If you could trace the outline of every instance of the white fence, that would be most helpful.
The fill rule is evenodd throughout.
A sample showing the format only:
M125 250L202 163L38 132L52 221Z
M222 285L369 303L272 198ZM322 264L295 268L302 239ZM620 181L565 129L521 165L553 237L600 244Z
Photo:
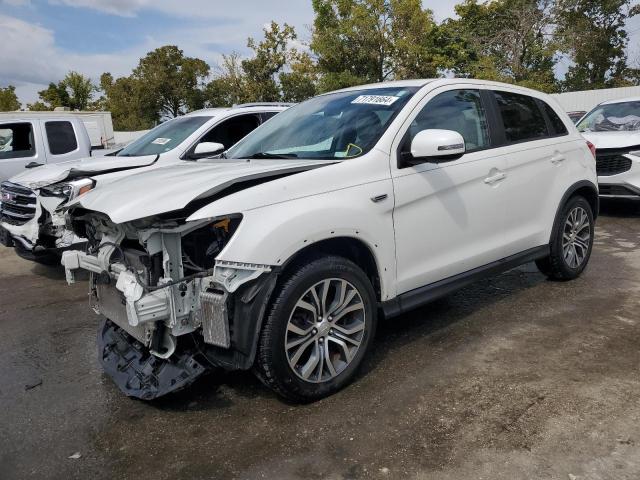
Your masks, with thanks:
M551 94L555 98L566 111L588 111L600 103L605 101L630 97L640 97L640 86L635 87L625 87L606 89L562 93L560 94Z

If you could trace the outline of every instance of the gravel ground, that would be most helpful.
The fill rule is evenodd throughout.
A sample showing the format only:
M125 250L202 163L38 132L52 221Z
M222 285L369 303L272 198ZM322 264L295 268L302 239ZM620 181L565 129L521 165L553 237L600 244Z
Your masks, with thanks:
M149 404L125 398L102 372L96 360L95 339L98 319L89 309L85 283L67 287L62 270L35 265L17 258L10 249L0 249L0 478L154 479L276 478L342 479L373 478L453 479L640 479L640 325L638 311L640 288L640 205L618 202L605 204L597 228L597 240L589 268L579 280L568 283L547 282L532 264L481 282L419 310L381 323L373 351L356 383L334 396L311 405L297 406L279 400L248 373L211 374L186 391Z

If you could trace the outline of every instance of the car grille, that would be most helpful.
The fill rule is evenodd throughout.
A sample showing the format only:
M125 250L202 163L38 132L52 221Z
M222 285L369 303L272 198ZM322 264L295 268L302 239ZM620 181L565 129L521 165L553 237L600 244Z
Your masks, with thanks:
M0 187L1 196L0 211L0 220L15 225L22 225L34 218L36 209L36 196L33 191L25 187L9 182L3 182Z
M619 153L610 152L598 150L596 153L596 167L598 176L610 176L629 171L632 165L632 161L628 158Z

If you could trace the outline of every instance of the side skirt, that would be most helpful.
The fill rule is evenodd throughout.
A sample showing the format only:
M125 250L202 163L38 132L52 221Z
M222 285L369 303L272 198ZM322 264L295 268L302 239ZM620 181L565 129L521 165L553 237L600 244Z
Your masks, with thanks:
M409 291L381 304L385 317L389 318L414 309L451 293L478 280L488 277L493 276L529 262L546 257L550 254L549 244L544 246L536 247L491 263L425 286Z

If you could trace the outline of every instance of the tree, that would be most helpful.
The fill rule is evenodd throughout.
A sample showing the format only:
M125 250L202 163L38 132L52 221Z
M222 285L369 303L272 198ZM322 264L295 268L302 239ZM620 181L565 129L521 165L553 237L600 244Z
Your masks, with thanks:
M111 112L115 130L132 131L148 129L154 126L159 119L157 104L140 80L132 76L119 78L114 81L113 77L109 72L101 75L100 84L104 97L100 100L102 108Z
M46 89L39 91L38 93L40 101L33 105L46 110L52 110L57 107L69 107L69 95L62 82L56 83L51 82Z
M15 87L11 85L4 88L0 87L0 111L6 112L7 111L15 111L20 109L21 105L15 92Z
M183 114L190 110L202 108L204 101L203 89L205 80L209 74L209 65L202 60L184 56L183 51L176 46L168 45L159 48L147 54L133 71L132 78L139 82L146 95L154 100L161 117L175 117Z
M68 100L68 106L73 110L86 110L96 89L90 79L75 71L70 71L59 84L59 88L61 87L66 91Z
M414 77L430 77L438 75L432 43L435 25L431 11L423 9L420 0L312 0L315 16L311 48L318 58L318 68L321 75L321 90L329 90L363 83Z
M496 0L492 2L480 3L476 0L466 0L455 7L458 18L445 21L439 26L435 43L440 50L442 65L459 76L494 80L515 83L545 91L553 91L557 88L554 73L556 45L551 37L552 25L550 10L550 0Z
M33 104L28 105L29 110L52 110L57 107L66 107L72 110L85 110L89 107L93 94L96 90L90 79L79 73L71 70L65 77L65 78L57 83L51 82L46 89L38 92L40 100Z
M307 52L302 52L290 46L297 37L294 28L286 24L282 27L273 21L270 26L264 29L264 38L259 42L250 37L247 43L253 54L250 58L242 59L238 52L223 56L222 64L217 67L215 77L205 88L206 105L211 106L230 106L234 104L250 102L279 101L299 102L316 94L317 72L313 59Z
M258 43L252 38L248 38L247 46L254 51L253 58L243 60L241 63L245 78L245 89L249 101L279 101L281 97L277 76L288 62L287 47L289 42L296 39L296 34L294 28L285 23L281 28L276 22L272 22L269 29L264 29L264 39Z
M293 50L290 54L290 59L289 70L280 74L279 79L282 93L281 97L283 101L297 103L317 95L318 73L317 68L313 60L309 54L305 52L300 52Z
M628 36L624 28L627 20L640 13L640 6L631 0L556 0L554 14L557 25L556 34L561 45L561 49L573 63L569 68L563 83L563 90L581 90L619 86L627 84L628 69L626 51Z
M235 104L245 103L248 101L245 84L246 80L242 65L242 61L239 53L234 52L229 55L223 55L223 60L221 65L217 67L216 78L209 82L205 88L204 94L206 99L206 105L212 107L229 107Z

